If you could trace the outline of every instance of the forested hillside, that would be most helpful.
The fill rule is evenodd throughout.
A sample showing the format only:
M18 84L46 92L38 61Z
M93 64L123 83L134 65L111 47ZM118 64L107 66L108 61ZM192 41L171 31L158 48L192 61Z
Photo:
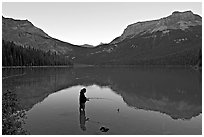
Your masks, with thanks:
M65 57L67 56L59 55L58 55L49 51L48 52L44 52L44 51L28 47L29 48L27 48L20 46L17 45L12 42L4 41L3 39L2 44L2 66L45 66L64 65L69 65L73 64Z

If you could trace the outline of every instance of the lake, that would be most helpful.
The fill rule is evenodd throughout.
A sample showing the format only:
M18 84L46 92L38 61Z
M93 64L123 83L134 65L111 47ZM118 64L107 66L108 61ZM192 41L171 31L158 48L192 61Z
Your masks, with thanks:
M194 70L185 68L135 67L108 67L104 68L96 67L80 67L78 68L18 68L2 69L2 84L3 92L10 90L15 92L22 110L25 110L24 124L22 124L22 128L30 134L39 135L55 135L96 134L106 134L121 135L130 134L139 135L148 134L152 135L159 134L202 134L202 73ZM82 88L86 88L87 92L84 94L90 99L86 102L84 111L79 109L79 93ZM108 130L103 132L103 128Z

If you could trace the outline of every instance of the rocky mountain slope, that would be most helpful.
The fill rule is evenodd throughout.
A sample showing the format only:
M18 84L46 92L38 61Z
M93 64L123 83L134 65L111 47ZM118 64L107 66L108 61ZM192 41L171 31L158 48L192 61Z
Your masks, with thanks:
M201 17L192 13L191 11L181 12L175 11L177 12L173 12L170 16L156 20L151 21L139 22L129 25L124 31L122 35L116 39L111 42L112 43L117 43L122 41L128 38L133 38L139 34L140 35L149 34L147 33L151 34L155 32L162 32L164 35L169 33L172 30L182 30L184 31L188 29L193 26L200 26L202 25L202 21Z
M51 37L42 30L33 25L32 23L27 20L14 20L16 19L2 17L2 39L6 41L12 41L17 45L25 47L31 47L42 50L48 52L46 51L56 52L57 54L61 54L68 55L74 53L76 52L74 51L80 52L81 48L79 46L64 42Z
M51 37L28 21L26 20L15 20L3 17L3 24L2 22L3 33L2 37L4 40L13 41L19 45L25 46L29 46L40 49L46 51L50 50L59 54L63 54L70 58L74 63L79 64L104 65L147 65L196 65L201 60L202 36L202 18L198 15L192 13L191 11L181 12L176 11L169 16L157 20L140 22L135 23L128 26L124 31L122 35L116 38L108 44L102 44L96 47L71 45L73 44L60 41Z
M93 48L95 46L88 44L84 44L82 45L78 45L82 47Z
M201 51L202 43L202 19L199 15L193 14L190 10L185 12L173 12L170 16L156 20L150 21L140 22L133 24L129 25L124 31L122 35L116 38L109 44L101 45L97 47L89 53L86 54L86 58L80 59L75 58L77 62L85 62L89 64L107 64L105 65L114 64L131 64L135 65L139 64L146 65L195 65L198 61L199 56L199 51Z

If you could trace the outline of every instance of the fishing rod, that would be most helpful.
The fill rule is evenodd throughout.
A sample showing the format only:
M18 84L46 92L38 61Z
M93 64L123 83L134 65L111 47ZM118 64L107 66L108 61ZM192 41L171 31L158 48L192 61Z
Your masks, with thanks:
M93 97L88 98L86 99L102 99L107 100L111 100L113 99L105 98Z
M89 99L87 100L92 99L101 99L111 101L115 103L119 102L118 101L108 98L103 98L95 97L86 98Z
M108 99L106 98L101 98L95 97L91 97L87 99Z
M87 100L92 99L102 99L111 101L117 104L118 104L118 101L116 101L112 99L108 98L103 98L95 97L86 98L89 99ZM121 111L119 110L121 109L117 108L117 112Z

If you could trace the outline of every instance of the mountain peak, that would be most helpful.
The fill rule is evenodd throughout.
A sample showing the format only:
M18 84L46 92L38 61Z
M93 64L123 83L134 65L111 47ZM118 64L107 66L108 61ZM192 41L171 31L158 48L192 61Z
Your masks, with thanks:
M6 41L12 41L17 45L25 47L31 47L33 48L42 50L46 52L49 51L59 54L64 54L69 52L73 50L73 45L69 43L64 42L51 37L41 29L32 24L31 22L26 19L22 20L21 19L17 19L9 18L2 16L2 39Z
M11 18L7 18L2 16L2 27L4 32L3 35L6 35L8 32L5 30L10 30L11 32L11 30L16 32L20 32L21 34L25 33L26 34L32 34L42 36L48 38L49 38L48 34L47 34L42 30L34 26L31 22L26 19L24 20L15 19Z
M17 19L9 18L2 16L2 22L12 23L15 24L13 23L18 24L25 24L25 23L29 25L34 26L31 22L26 19L22 20L21 19Z
M95 46L88 44L84 44L82 45L78 45L82 47L93 48Z
M191 11L189 11L191 10L182 12L176 11L174 12L169 16L168 17L172 18L170 17L177 18L180 20L193 20L197 19L198 20L202 18L200 16L195 14Z
M192 14L194 13L190 10L188 11L181 12L179 11L175 11L171 14L173 15L184 14Z
M178 29L183 30L187 29L191 26L203 25L202 24L202 18L198 15L195 14L191 11L183 11L185 12L174 11L171 15L160 19L150 21L138 22L127 26L123 33L117 40L114 40L110 43L117 43L127 38L132 38L139 34L139 35L143 35L143 34L156 32L160 31L164 32L163 31L167 32L170 30L176 30Z

